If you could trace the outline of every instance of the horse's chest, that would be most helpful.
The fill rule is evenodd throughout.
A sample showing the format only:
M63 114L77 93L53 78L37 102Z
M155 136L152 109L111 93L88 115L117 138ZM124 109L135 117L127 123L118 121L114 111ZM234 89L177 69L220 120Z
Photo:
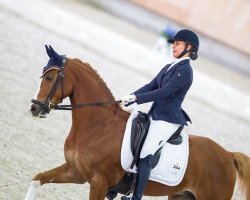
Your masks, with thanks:
M65 158L67 163L68 163L72 166L79 168L79 166L81 166L80 169L85 162L83 162L81 161L88 158L88 153L81 148L79 148L79 145L72 144L72 143L66 140L64 151Z
M66 151L65 152L65 157L66 161L70 163L74 163L75 157L76 152L74 150L70 150L70 149Z

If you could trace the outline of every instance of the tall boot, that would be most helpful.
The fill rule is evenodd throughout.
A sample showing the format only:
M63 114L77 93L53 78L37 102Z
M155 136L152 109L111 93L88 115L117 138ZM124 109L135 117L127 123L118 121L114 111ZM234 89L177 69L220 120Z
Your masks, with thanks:
M135 186L133 195L131 199L132 200L141 200L142 196L149 178L150 173L152 165L152 160L153 156L152 155L148 155L148 156L142 159L140 159L138 169L138 174Z

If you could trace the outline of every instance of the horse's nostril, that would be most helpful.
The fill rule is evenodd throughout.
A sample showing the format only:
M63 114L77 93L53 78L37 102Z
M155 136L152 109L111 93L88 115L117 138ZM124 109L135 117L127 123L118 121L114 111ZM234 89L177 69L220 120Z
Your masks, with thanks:
M32 112L30 113L35 113L37 109L35 106L36 105L31 105L30 111Z

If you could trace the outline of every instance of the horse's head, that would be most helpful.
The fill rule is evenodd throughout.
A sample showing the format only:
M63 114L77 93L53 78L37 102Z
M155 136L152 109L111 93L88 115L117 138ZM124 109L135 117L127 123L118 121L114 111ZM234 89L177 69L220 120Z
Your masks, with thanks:
M64 98L65 98L71 94L73 87L68 78L65 79L65 69L64 69L66 62L66 56L59 55L51 46L46 46L46 50L49 57L50 58L47 64L43 69L41 78L42 78L38 92L36 96L31 100L32 104L30 108L30 112L36 117L45 118L47 115L57 104L62 102Z

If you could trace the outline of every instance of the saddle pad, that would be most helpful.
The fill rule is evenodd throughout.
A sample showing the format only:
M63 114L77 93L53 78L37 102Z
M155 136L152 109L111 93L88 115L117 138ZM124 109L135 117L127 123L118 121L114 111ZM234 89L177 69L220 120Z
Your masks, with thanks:
M189 149L188 135L183 130L181 134L183 138L182 144L178 145L172 145L167 143L163 146L161 156L159 161L156 167L152 169L149 179L156 182L171 186L175 186L179 184L182 180L184 176L186 169L188 161ZM121 152L121 163L123 170L135 173L137 172L136 165L133 169L129 169L133 160L133 156L130 147L130 141L132 121L137 114L137 111L134 111L130 116L127 123L124 136L123 141Z

